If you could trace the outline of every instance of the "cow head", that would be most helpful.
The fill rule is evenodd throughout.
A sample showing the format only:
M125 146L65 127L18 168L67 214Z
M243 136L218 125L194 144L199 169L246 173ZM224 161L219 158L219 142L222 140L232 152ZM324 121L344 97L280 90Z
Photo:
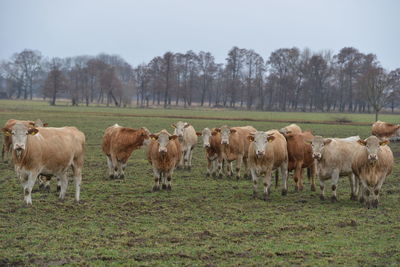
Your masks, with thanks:
M15 154L19 157L26 148L27 139L28 135L33 135L37 134L39 130L33 127L28 127L22 123L16 123L11 129L9 128L4 128L2 129L3 133L7 136L11 136L12 140L12 144L13 150L17 153Z
M158 142L159 146L159 147L158 151L162 154L167 153L167 146L170 140L175 140L177 137L177 135L171 135L167 132L165 131L161 131L159 134L155 135L156 134L151 134L150 137L152 140L156 140Z
M321 160L323 155L324 147L330 144L332 140L333 139L325 138L324 138L320 136L315 136L311 142L312 154L313 158L319 160Z
M180 121L176 123L171 125L174 129L174 135L177 135L181 141L183 139L184 131L186 128L190 126L190 124L186 122L184 122Z
M142 127L141 130L142 130L141 137L142 135L144 139L143 141L143 145L144 147L148 145L150 142L150 138L148 137L152 134L151 133L146 127Z
M48 123L42 123L44 122L40 119L38 119L34 122L33 126L38 127L47 127L48 125Z
M231 134L235 134L236 132L236 130L229 127L225 125L220 128L216 128L215 131L217 133L219 132L221 135L221 144L224 144L229 145L229 138ZM215 135L214 133L213 135Z
M257 157L261 157L265 155L266 147L267 149L268 143L269 143L274 141L275 137L273 134L269 134L265 132L261 131L257 131L257 132L252 133L247 137L250 142L253 142L255 152Z
M279 132L284 135L288 134L291 132L287 130L287 127L284 127L280 129Z
M199 136L202 136L203 140L203 147L206 148L210 148L211 144L210 146L210 139L212 135L212 131L208 128L204 128L201 133L195 133Z
M359 140L357 141L360 145L365 146L366 149L368 154L368 160L371 164L375 163L378 159L378 153L381 149L380 147L384 145L386 145L390 142L387 140L381 141L375 136L371 136L364 140Z

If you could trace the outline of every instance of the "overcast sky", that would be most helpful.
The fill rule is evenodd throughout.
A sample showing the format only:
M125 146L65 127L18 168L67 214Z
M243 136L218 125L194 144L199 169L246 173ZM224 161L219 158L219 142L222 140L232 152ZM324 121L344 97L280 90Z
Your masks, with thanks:
M219 63L224 62L229 49L234 46L242 48L253 49L267 59L273 50L285 47L309 48L313 51L330 50L336 53L345 46L352 46L364 53L375 53L384 67L390 70L400 67L400 1L394 0L275 0L248 0L244 1L224 0L107 0L0 0L0 59L8 59L14 52L19 52L26 48L39 50L47 57L63 57L87 54L96 55L101 52L120 55L132 65L136 65L163 54L167 51L182 52L189 50L211 52Z

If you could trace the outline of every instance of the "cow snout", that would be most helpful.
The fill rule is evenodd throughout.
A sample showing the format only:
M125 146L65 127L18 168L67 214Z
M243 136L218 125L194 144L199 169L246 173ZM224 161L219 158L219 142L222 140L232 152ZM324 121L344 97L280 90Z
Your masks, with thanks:
M159 148L159 152L162 153L166 153L167 151L167 149L165 148Z
M264 155L265 152L262 150L257 150L256 152L258 156L260 156Z
M372 161L376 161L378 158L376 154L371 154L369 155L368 156L368 160Z
M203 147L206 148L210 148L210 144L204 144Z
M222 140L221 143L222 144L228 144L230 143L226 140Z
M24 150L25 148L25 144L15 144L14 149L17 150Z
M313 158L319 160L321 159L321 154L319 153L313 153Z

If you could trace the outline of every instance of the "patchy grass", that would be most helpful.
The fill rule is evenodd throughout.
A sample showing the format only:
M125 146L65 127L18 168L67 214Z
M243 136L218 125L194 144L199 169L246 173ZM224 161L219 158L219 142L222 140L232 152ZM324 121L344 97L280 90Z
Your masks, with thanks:
M53 126L74 125L83 131L87 138L86 153L80 204L75 204L73 199L74 187L71 181L64 203L58 200L53 181L51 193L40 192L35 188L32 207L24 207L21 187L10 164L0 163L0 265L119 265L223 265L396 265L400 264L400 177L399 157L400 143L390 145L397 156L394 172L384 185L380 206L377 210L367 210L359 204L349 200L349 185L345 178L339 182L338 195L339 203L320 202L317 192L310 192L308 182L303 192L294 193L294 182L290 180L289 194L284 197L279 194L280 190L272 189L271 202L251 199L252 188L250 180L213 179L204 177L206 164L200 142L195 149L192 171L180 170L173 175L173 192L151 193L153 180L150 166L146 161L142 150L135 151L129 161L125 180L110 180L106 178L106 162L100 148L101 137L105 128L115 123L135 128L145 126L153 132L165 128L171 131L170 125L177 119L129 117L120 114L165 114L194 116L246 117L250 114L260 117L276 118L276 113L223 111L161 110L119 109L99 107L50 107L42 103L17 102L0 101L0 122L4 123L8 118L33 119L39 117ZM312 130L315 134L340 137L359 135L363 138L370 134L370 126L308 124L300 124L301 128ZM260 130L280 129L286 123L277 123L190 119L196 130L223 125L252 125ZM332 114L279 113L279 118L321 120L331 120ZM351 121L368 122L366 115L345 114Z

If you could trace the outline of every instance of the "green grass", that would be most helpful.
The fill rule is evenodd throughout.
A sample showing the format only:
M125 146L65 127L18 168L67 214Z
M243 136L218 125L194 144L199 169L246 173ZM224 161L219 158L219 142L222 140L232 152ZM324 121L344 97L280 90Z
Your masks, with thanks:
M86 134L87 143L80 205L74 204L74 187L71 181L65 202L59 202L53 181L50 193L40 192L35 185L32 207L25 207L21 187L11 166L0 162L0 265L120 265L187 265L192 266L207 265L211 266L266 265L306 265L311 266L334 265L400 265L400 169L399 164L400 144L389 144L396 155L396 165L393 173L384 185L380 205L377 210L367 210L358 203L349 200L350 190L346 177L339 182L338 193L339 203L320 202L318 192L311 192L307 180L305 191L294 193L294 182L290 178L288 195L283 197L273 188L270 202L251 199L252 187L250 180L211 179L205 177L205 157L200 143L194 148L193 171L179 170L174 173L172 192L151 193L153 182L151 167L146 161L142 150L135 151L129 161L125 180L110 180L106 178L106 161L100 149L101 137L105 128L115 123L135 128L145 126L154 132L164 128L171 130L169 125L178 120L167 118L158 118L157 115L208 116L227 118L245 118L250 117L293 120L306 119L315 121L328 120L336 114L282 113L169 109L122 109L99 107L70 107L62 106L50 107L44 102L0 101L0 122L4 123L8 118L25 119L39 118L53 126L75 125ZM370 127L314 124L299 124L305 129L309 129L320 135L341 137L355 135L366 137L370 134ZM196 130L223 125L252 125L260 130L283 127L286 123L280 123L190 119ZM344 114L353 121L372 122L374 115L358 114ZM390 115L382 115L381 119L393 122L399 119ZM130 114L156 115L152 118L129 117Z

